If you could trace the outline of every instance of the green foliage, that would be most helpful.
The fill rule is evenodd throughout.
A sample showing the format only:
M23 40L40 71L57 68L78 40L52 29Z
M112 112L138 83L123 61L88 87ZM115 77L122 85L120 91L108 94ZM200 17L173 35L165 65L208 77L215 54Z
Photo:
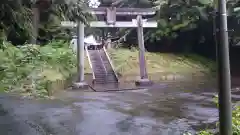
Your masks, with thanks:
M1 1L0 12L1 10L0 16L1 20L0 21L0 30L2 33L5 37L10 37L8 36L14 37L20 39L20 37L25 38L23 37L27 35L27 36L31 35L31 30L30 32L31 26L31 18L32 14L30 9L26 6L29 4L27 1L22 2L21 0L10 0L12 1L7 0L3 0ZM23 34L24 36L22 36Z
M11 45L10 43L4 42L4 44L0 50L0 58L1 56L0 63L0 80L1 90L9 92L14 92L27 93L33 96L47 96L47 85L49 81L54 81L60 79L64 79L70 76L75 70L75 63L76 61L71 49L68 47L68 43L61 41L54 41L42 47L35 45L30 45L30 44L18 47Z
M232 114L232 118L233 126L232 124L233 128L233 135L240 135L240 106L238 106L234 109L236 110L233 110Z
M201 131L196 134L198 135L214 135L209 131ZM182 135L193 135L190 133L185 133Z
M147 38L145 39L151 39L149 40L153 42L158 41L164 39L171 39L169 40L175 39L178 35L176 34L180 31L182 32L184 31L196 29L201 21L206 21L211 22L213 18L213 12L216 7L217 3L217 0L187 0L181 1L183 0L153 0L153 6L154 4L157 10L157 14L155 18L158 22L158 28L150 31L146 34ZM239 5L237 0L228 0L227 2L228 14L229 16L233 16L235 18L239 17L240 15ZM235 31L237 30L235 27ZM238 20L240 19L235 19Z
M41 40L47 41L52 40L56 38L63 38L67 36L66 31L61 28L60 23L63 20L71 20L78 19L86 23L87 23L87 19L91 16L87 13L82 12L87 6L84 0L52 0L49 6L43 6L40 4L34 6L34 2L42 0L24 0L26 1L18 0L1 0L0 12L0 38L5 37L10 41L15 44L23 44L29 40L32 35L32 18L35 13L32 9L32 7L38 7L40 15L39 19L40 23L39 25L40 29L39 32Z
M207 73L212 73L212 75L215 75L217 71L215 70L217 69L216 64L215 62L211 61L208 59L204 57L194 54L184 54L183 57L194 62L198 62L202 65L204 65L202 66L210 71Z
M201 131L196 134L198 135L214 135L209 131Z
M233 135L240 135L240 105L239 107L238 103L236 103L234 108L232 112L232 123L233 131ZM213 135L215 134L209 131L201 131L196 135ZM219 107L218 100L218 96L215 96L214 99L214 103L216 103L217 107ZM218 126L218 123L217 124Z
M208 0L189 1L171 0L155 0L154 4L158 10L157 16L155 16L155 20L156 18L158 22L158 29L153 30L148 33L149 38L153 41L157 41L162 39L163 38L173 39L179 36L175 33L180 30L182 30L180 31L191 30L197 28L197 22L200 20L207 20L210 12L208 11L207 10L209 6L212 2Z

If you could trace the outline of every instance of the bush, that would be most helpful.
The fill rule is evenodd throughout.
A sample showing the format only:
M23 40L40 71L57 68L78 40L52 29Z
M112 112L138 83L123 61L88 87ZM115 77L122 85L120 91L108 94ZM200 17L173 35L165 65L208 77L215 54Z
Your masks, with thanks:
M233 111L232 112L232 123L233 131L233 135L240 135L240 106L236 103ZM216 134L209 131L201 131L196 135L213 135ZM216 95L215 100L215 102L218 108L218 98ZM218 126L218 123L217 124Z
M0 76L0 80L1 90L9 92L18 92L27 94L33 96L46 96L48 92L47 91L47 85L49 81L53 81L57 80L66 79L67 78L76 71L75 64L76 60L71 49L68 47L68 43L63 41L53 41L46 45L41 47L37 45L26 44L22 46L16 47L11 44L7 42L3 42L0 49L0 71L1 69Z

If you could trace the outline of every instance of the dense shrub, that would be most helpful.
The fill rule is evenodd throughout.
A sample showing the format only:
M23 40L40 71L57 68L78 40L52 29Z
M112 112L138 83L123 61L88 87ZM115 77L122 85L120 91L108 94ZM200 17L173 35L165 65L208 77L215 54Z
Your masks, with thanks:
M232 121L233 135L240 135L240 107L238 103L236 103L234 109L233 107L232 116ZM216 133L210 132L212 131L204 130L206 131L201 131L196 134L199 135L213 135L218 134L218 132ZM218 107L218 99L216 95L215 100L215 102ZM218 122L217 125L219 124Z
M232 123L233 131L233 135L240 135L240 106L236 106L236 109L235 107L232 113ZM196 135L213 135L217 133L212 133L212 132L205 130L207 131L201 131Z
M1 60L0 58L0 83L1 87L0 90L10 92L19 92L27 94L33 96L43 96L47 95L47 82L60 79L64 79L70 76L75 70L75 58L73 55L72 50L68 47L68 43L63 41L53 41L46 45L41 47L36 45L27 44L22 46L16 47L5 41L1 46L0 53Z

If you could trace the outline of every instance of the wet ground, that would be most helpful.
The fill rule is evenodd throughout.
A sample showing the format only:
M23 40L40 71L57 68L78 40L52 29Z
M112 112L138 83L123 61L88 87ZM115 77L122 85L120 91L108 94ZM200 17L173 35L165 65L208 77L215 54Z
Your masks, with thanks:
M214 93L216 95L215 83L206 78L200 77L182 81L163 81L160 83L149 89L113 92L97 92L69 91L61 92L56 95L57 98L53 100L37 100L23 99L5 94L0 96L0 135L180 135L187 131L194 133L198 130L206 128L209 125L213 125L218 118L218 111L213 102ZM233 96L235 100L239 100L238 91Z

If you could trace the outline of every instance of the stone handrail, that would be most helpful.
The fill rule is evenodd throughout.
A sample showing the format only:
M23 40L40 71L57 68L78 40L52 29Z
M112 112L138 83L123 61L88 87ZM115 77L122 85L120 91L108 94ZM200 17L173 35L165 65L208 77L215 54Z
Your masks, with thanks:
M116 78L119 83L117 72L116 74L116 72L110 58L106 50L105 45L103 48L109 62L114 72Z
M95 76L92 64L88 50L87 46L85 46L85 49L88 60L88 62L90 66L90 67L92 70L93 82L94 82L96 78L95 77Z

